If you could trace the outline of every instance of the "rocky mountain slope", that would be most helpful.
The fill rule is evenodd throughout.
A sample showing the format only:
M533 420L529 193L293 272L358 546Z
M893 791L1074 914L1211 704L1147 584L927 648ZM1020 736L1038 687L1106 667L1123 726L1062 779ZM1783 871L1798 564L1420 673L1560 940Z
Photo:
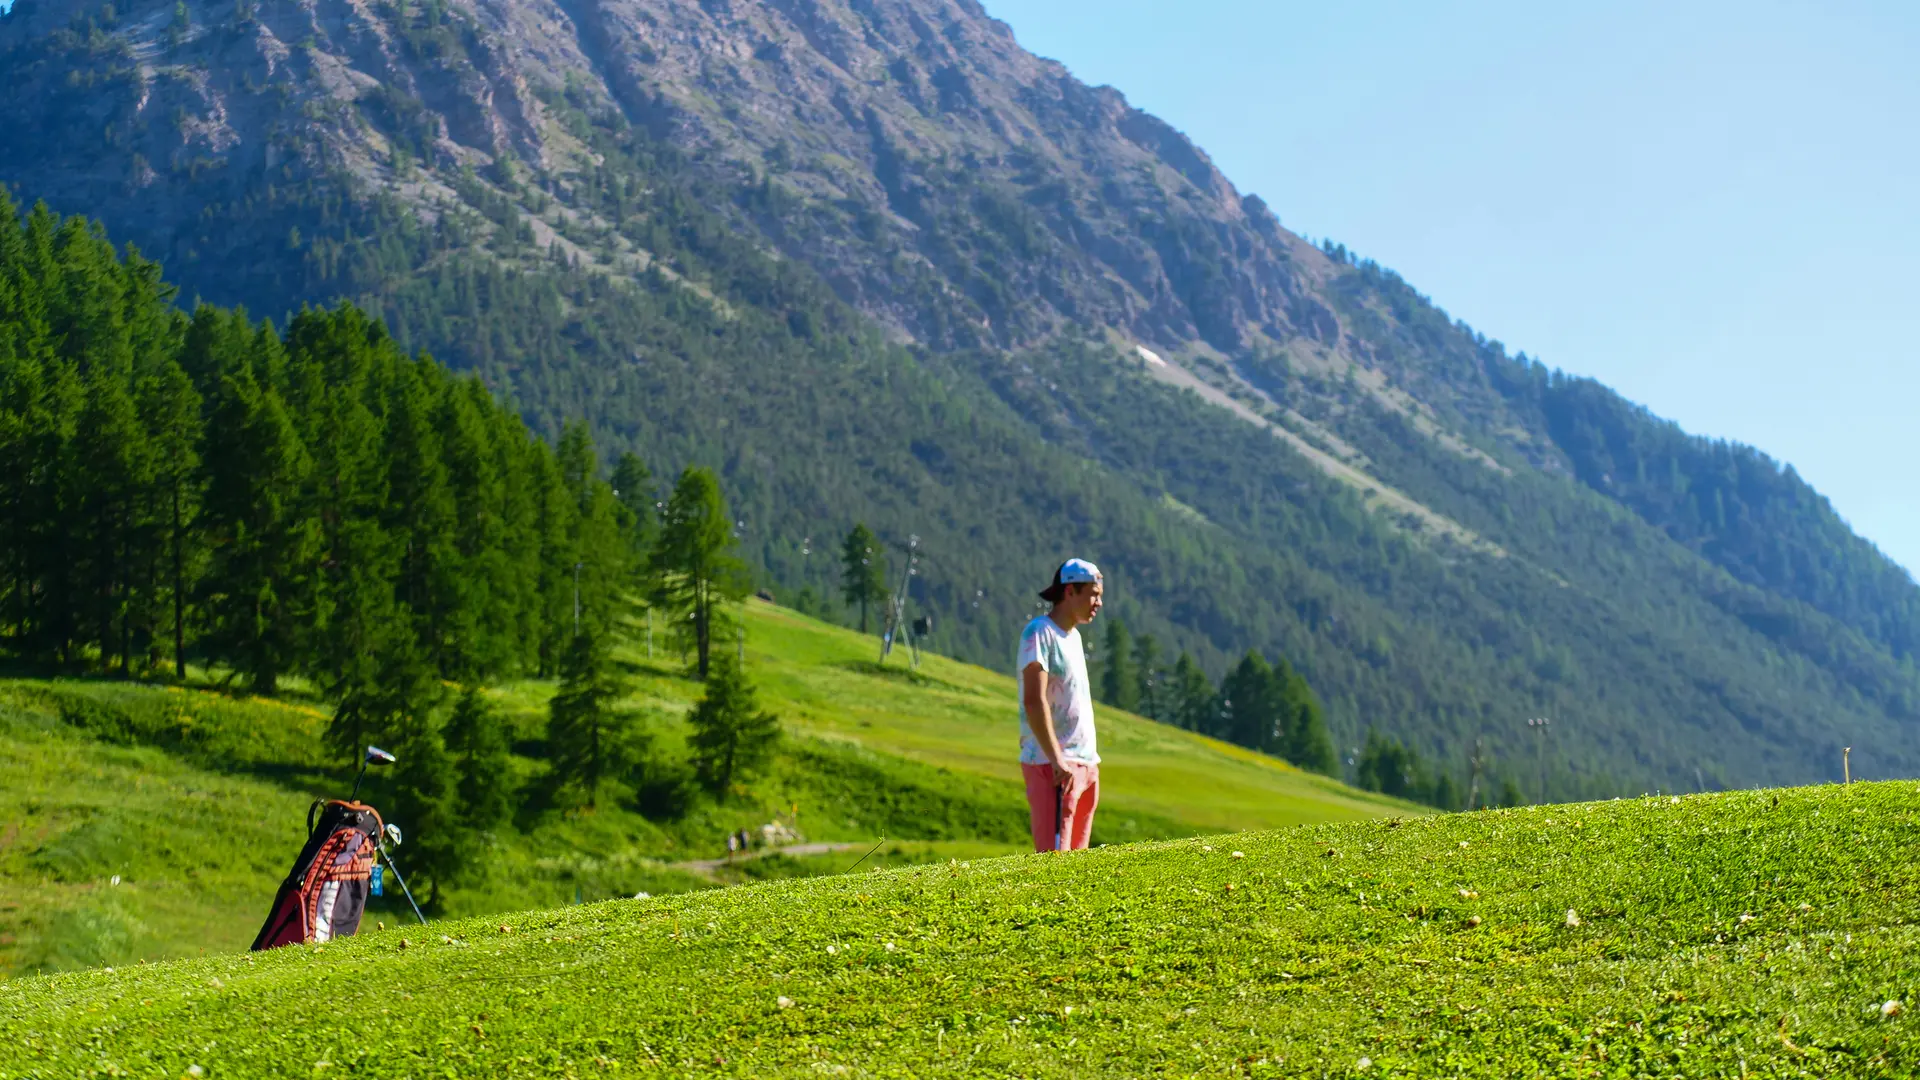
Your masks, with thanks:
M98 217L196 295L269 313L345 296L381 312L405 342L482 372L544 426L590 415L609 446L634 446L663 468L703 459L726 469L757 564L779 587L831 589L819 546L858 517L935 553L919 599L947 616L946 648L997 657L1029 576L1069 544L1115 563L1121 614L1219 666L1248 646L1287 654L1327 697L1342 743L1380 726L1457 765L1478 737L1519 770L1535 764L1515 725L1542 711L1566 718L1540 783L1568 793L1829 776L1844 742L1877 774L1920 771L1920 591L1790 471L1750 450L1691 438L1593 383L1562 377L1445 316L1395 275L1336 246L1307 245L1169 125L1027 53L971 0L435 0L429 3L18 0L0 24L0 85L18 106L0 135L0 178L22 196Z

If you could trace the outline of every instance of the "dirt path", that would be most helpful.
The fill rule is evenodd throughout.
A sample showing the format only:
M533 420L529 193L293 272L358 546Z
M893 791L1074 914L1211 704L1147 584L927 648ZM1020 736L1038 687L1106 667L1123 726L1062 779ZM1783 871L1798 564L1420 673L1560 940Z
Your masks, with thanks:
M857 843L808 842L771 849L753 850L735 855L732 859L722 858L683 861L669 864L670 868L694 873L712 878L717 870L732 863L738 863L775 854L798 856L816 855L855 850L863 850L869 846Z

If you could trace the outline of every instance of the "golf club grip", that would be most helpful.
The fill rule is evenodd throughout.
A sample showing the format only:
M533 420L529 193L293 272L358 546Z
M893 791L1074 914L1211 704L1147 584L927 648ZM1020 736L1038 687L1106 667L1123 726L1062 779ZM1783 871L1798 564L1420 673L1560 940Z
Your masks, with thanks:
M1065 836L1064 815L1064 789L1056 781L1055 788L1056 799L1055 832L1055 851L1063 850L1063 840Z

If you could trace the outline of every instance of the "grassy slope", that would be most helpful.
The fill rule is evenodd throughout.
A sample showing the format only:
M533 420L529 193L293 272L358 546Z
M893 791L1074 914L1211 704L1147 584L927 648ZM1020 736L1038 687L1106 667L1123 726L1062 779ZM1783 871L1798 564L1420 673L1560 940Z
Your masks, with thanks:
M911 674L900 651L881 669L875 639L754 600L747 607L747 660L765 704L797 732L850 741L933 765L1017 784L1017 723L1011 675L931 655ZM1110 813L1134 812L1207 829L1237 830L1380 815L1407 809L1251 751L1107 709L1098 711L1104 809ZM698 689L681 679L643 679L641 695L672 711L689 707Z
M20 981L0 986L0 1076L52 1075L123 1069L133 1075L305 1075L330 1062L333 1074L543 1076L697 1072L719 1075L1353 1075L1460 1075L1912 1076L1920 1067L1920 930L1914 919L1920 896L1920 784L1901 782L1564 806L1307 828L879 872L449 923L426 933L391 929L329 946Z
M319 756L325 712L300 702L237 701L211 692L100 682L0 681L0 971L46 971L244 949L301 839L306 805L315 794L344 792L347 782ZM800 807L799 824L811 840L871 843L881 833L893 839L867 866L1021 851L1025 834L1024 800L1015 784L1008 678L933 657L911 678L898 659L885 672L872 669L873 640L758 604L748 613L750 669L762 686L762 704L784 717L793 737L772 770L723 807L704 802L679 821L660 823L612 806L590 815L540 815L504 832L480 874L444 896L447 914L474 914L706 887L712 881L671 867L676 860L717 855L717 837ZM1111 841L1392 813L1395 807L1243 751L1112 713L1101 721L1110 757L1100 834ZM635 693L670 752L698 686L631 654ZM820 874L847 867L855 856L838 854L774 860L718 874L721 881ZM551 685L529 681L499 691L527 738L538 738Z

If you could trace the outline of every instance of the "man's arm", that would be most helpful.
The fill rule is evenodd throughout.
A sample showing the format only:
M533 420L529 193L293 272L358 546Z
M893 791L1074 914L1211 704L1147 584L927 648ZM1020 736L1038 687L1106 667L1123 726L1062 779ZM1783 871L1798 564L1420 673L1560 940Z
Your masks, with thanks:
M1032 661L1023 669L1021 677L1024 708L1034 736L1052 767L1056 783L1064 787L1072 783L1072 772L1062 756L1062 750L1055 730L1046 692L1049 675L1039 661Z

